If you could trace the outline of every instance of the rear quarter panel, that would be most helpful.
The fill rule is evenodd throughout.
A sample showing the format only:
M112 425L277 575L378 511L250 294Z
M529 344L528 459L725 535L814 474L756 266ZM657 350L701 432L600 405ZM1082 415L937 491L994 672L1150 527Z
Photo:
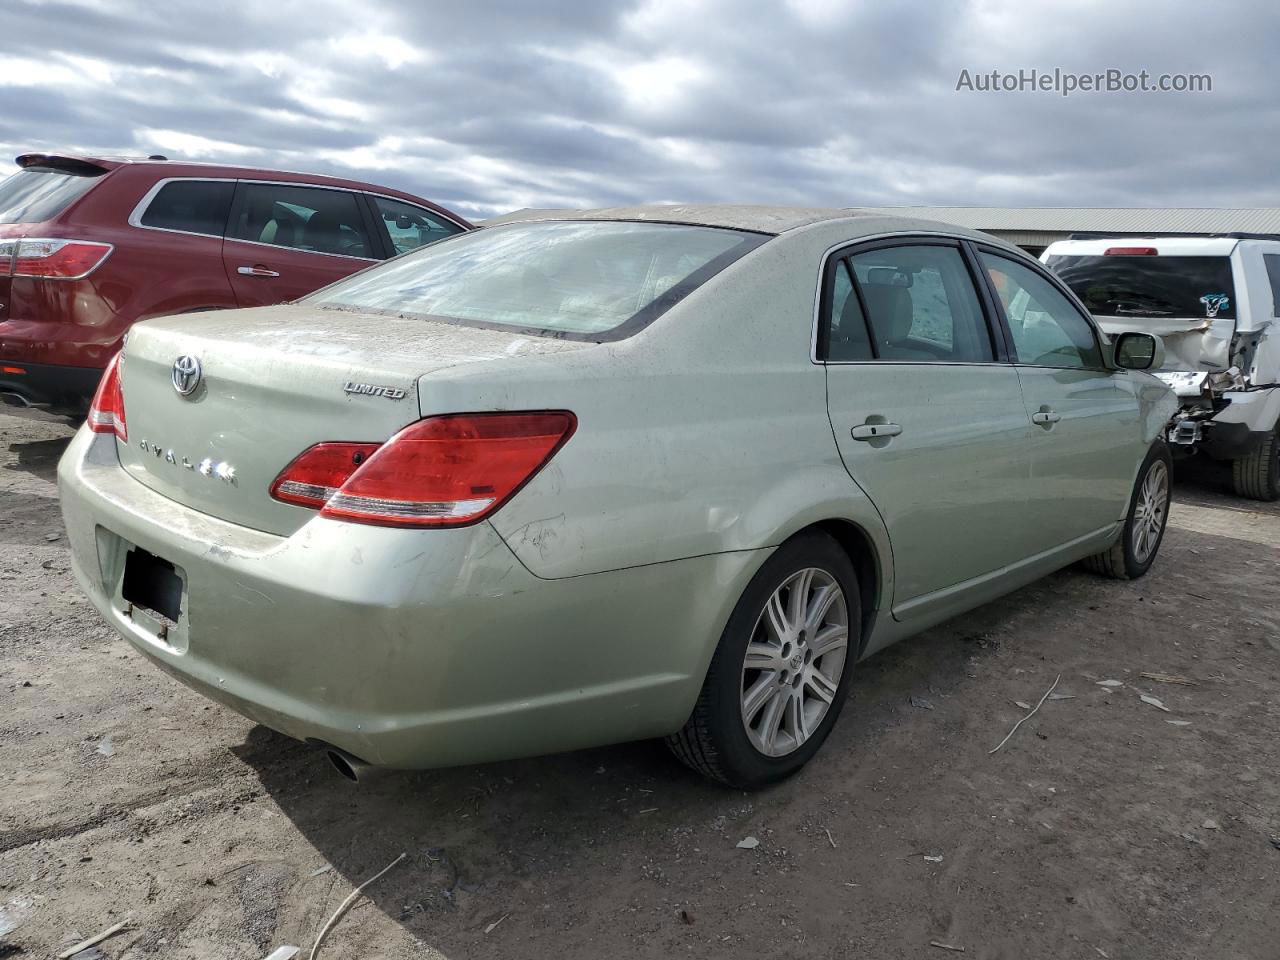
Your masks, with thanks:
M503 368L506 376L490 375L481 364L433 373L418 381L423 415L457 410L570 409L579 417L577 433L537 477L493 517L492 523L521 561L537 576L552 580L709 554L774 546L809 524L832 518L848 519L865 529L887 559L888 540L873 506L855 486L841 464L826 414L825 371L809 359L818 265L828 240L788 235L771 240L730 267L634 337L561 356L535 358Z

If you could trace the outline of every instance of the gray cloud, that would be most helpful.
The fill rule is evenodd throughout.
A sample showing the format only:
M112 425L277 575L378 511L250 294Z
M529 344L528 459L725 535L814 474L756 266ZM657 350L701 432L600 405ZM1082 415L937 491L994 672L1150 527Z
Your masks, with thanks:
M152 153L335 173L402 187L476 217L526 206L598 205L653 201L789 202L807 204L1267 205L1275 203L1271 159L1280 119L1269 56L1280 33L1278 11L1246 0L1209 5L1179 0L1153 8L1094 0L1048 6L1017 0L875 3L864 0L632 0L628 2L473 0L467 4L274 0L269 4L240 0L10 0L0 11L0 157L36 149ZM1108 69L1210 73L1215 88L1208 94L957 93L958 73L1057 67L1083 73Z

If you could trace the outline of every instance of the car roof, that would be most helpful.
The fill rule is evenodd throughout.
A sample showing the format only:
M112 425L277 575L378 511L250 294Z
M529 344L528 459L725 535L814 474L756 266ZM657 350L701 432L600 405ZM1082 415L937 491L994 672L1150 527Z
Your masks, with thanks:
M208 162L172 160L161 157L126 157L33 153L19 156L14 161L21 168L36 166L49 166L57 168L94 167L108 171L124 167L153 167L165 178L202 177L272 181L338 187L405 200L443 214L464 226L472 225L460 214L431 201L405 191L363 181L311 173Z
M865 230L852 232L869 234L897 231L940 231L970 237L1004 247L1009 245L989 235L955 225L909 217L887 215L880 210L845 209L757 205L654 205L584 209L525 209L484 221L486 227L515 222L555 220L607 220L657 222L734 229L776 235L807 226L828 221L860 221Z

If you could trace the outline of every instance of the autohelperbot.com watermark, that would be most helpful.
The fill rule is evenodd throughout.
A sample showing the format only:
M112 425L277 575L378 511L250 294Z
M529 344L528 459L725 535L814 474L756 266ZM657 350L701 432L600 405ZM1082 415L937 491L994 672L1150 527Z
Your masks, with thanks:
M1067 71L1057 68L1050 70L1024 68L1014 71L979 71L961 70L954 89L958 92L997 93L1051 93L1066 97L1079 93L1210 93L1213 89L1213 77L1208 73L1154 73L1145 69L1135 72L1112 68L1097 72L1087 73Z

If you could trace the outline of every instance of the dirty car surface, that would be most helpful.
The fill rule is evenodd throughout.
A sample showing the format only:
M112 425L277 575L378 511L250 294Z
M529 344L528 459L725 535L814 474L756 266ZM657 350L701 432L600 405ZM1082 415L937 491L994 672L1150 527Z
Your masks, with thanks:
M142 653L187 684L278 731L328 746L342 766L435 767L666 735L680 759L721 781L752 786L793 773L816 752L837 718L855 663L886 645L1082 558L1112 576L1141 576L1155 559L1168 510L1167 454L1159 437L1175 401L1155 377L1115 366L1110 346L1068 291L1025 255L988 237L927 222L816 209L650 207L531 219L458 236L348 279L291 306L150 321L137 326L58 471L76 578L104 617ZM1010 310L1029 297L1038 305L1034 331Z

